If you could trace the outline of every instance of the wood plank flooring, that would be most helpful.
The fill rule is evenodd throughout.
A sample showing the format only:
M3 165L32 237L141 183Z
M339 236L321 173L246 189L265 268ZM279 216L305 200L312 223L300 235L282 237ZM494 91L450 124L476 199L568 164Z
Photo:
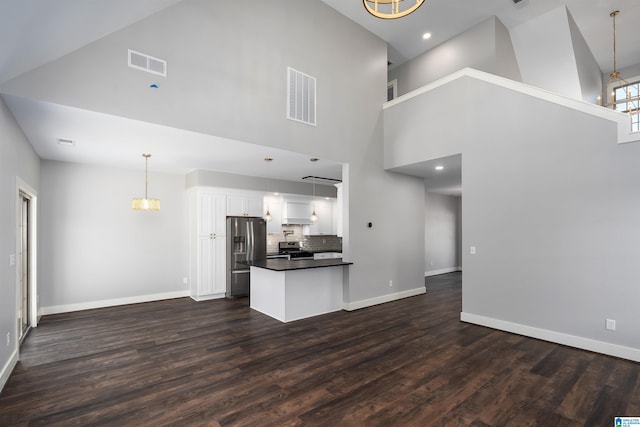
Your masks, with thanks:
M247 299L195 302L187 298L48 316L27 336L19 363L0 396L0 426L62 426L75 425L166 426L612 426L614 416L640 416L640 364L459 322L462 275L454 273L427 278L427 294L352 312L340 312L284 324L249 309Z

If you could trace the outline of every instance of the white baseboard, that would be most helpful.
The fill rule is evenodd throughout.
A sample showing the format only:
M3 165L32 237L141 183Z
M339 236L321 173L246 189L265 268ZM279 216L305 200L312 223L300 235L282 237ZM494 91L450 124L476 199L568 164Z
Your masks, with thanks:
M488 327L496 329L560 344L581 349L639 362L640 362L640 349L633 348L567 334L563 333L510 322L478 315L462 312L460 317L461 321Z
M438 275L454 272L462 271L462 267L458 266L459 267L452 267L441 269L436 270L432 270L425 272L425 277L433 276Z
M6 384L18 361L18 350L14 350L9 359L5 364L2 369L0 373L0 393L4 388L5 384Z
M347 303L343 303L343 310L351 311L376 305L401 299L414 296L426 293L426 288L422 286L421 287L405 291L384 295L379 297Z
M225 298L225 293L221 293L217 294L199 295L188 295L195 301L205 301L209 300Z
M178 298L187 297L191 294L188 289L182 291L178 291L155 294L137 296L105 300L93 301L55 306L41 307L39 314L41 315L45 315L70 312L91 309L139 303Z

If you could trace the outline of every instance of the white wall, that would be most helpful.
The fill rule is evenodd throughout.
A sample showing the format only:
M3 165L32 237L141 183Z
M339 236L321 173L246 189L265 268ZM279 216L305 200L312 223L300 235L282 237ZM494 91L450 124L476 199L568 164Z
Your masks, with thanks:
M423 185L420 179L388 173L383 170L382 104L386 99L387 71L387 48L384 42L318 0L236 1L232 8L221 8L218 3L205 0L184 0L176 5L55 61L6 83L0 89L10 94L78 107L335 160L343 163L348 171L344 176L349 217L345 219L344 256L355 264L349 270L347 301L359 301L423 287L424 261L424 208ZM317 126L308 126L285 119L287 65L318 78ZM129 48L168 60L168 77L162 79L127 67L125 57ZM156 82L160 90L151 91L148 84ZM370 230L366 225L370 220L375 224ZM413 226L398 228L399 223Z
M569 12L565 6L561 6L511 29L511 35L522 77L523 82L575 99L580 99L594 103L601 89L598 77L600 70L594 58Z
M38 192L40 176L40 160L24 135L4 101L0 97L0 253L0 390L17 355L17 301L16 268L9 265L9 256L17 253L16 242L17 224L15 216L17 199L16 186L16 175L30 187ZM11 334L8 346L6 340L7 334Z
M387 152L393 151L394 144L402 143L401 152L409 151L406 145L415 145L414 163L428 160L423 140L436 143L449 128L463 127L458 143L463 157L462 180L464 191L462 210L463 319L481 324L640 361L640 325L637 320L637 302L640 298L640 265L637 261L637 243L640 239L640 167L640 143L617 144L617 121L606 119L600 107L578 103L572 108L545 99L547 92L541 91L536 95L469 77L456 80L437 90L420 96L435 106L445 102L451 92L465 93L462 104L477 105L489 98L493 105L505 106L498 115L493 107L459 111L455 114L427 115L426 124L402 121L405 110L415 110L415 104L400 103L385 110L385 114L393 109L399 136L389 135ZM411 140L401 138L406 127L418 127L422 138ZM615 332L604 329L606 318L617 320ZM475 255L468 254L470 245L478 248Z
M135 211L131 209L131 198L144 196L144 167L139 171L123 170L53 161L42 161L40 204L41 231L40 240L40 296L42 311L46 313L74 310L104 305L133 298L159 299L187 293L188 286L183 283L183 278L188 277L187 253L186 204L183 176L149 172L149 197L161 199L161 210L156 212Z
M497 17L491 17L461 34L456 36L412 60L389 71L388 81L397 79L398 85L398 96L402 95L463 68L468 67L498 75L518 81L521 79L517 61L508 30Z
M425 264L426 268L425 275L434 275L454 271L458 271L461 267L461 197L445 195L425 191Z

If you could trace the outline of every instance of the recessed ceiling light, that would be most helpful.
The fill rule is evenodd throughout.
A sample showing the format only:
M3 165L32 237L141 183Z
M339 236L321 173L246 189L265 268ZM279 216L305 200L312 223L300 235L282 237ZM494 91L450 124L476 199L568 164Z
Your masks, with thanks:
M422 36L423 40L427 40L431 38L432 34L429 32L425 32Z
M436 168L434 169L439 171L444 169L444 166L440 165L439 165L435 167Z

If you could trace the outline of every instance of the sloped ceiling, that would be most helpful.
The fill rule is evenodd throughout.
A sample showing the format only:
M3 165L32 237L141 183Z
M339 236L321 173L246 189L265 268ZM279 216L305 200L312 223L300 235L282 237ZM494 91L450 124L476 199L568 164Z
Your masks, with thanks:
M637 64L640 59L637 25L640 20L640 0L524 0L516 5L510 0L428 0L415 14L398 21L383 21L372 17L363 9L361 0L322 0L323 2L388 42L390 60L396 65L416 56L493 15L498 16L510 29L555 7L566 4L602 70L608 73L611 69L611 10L619 8L622 12L617 19L618 51L618 68ZM173 138L187 141L178 147L167 144L167 150L174 150L168 157L175 160L165 163L155 158L159 170L180 173L197 168L245 173L242 160L250 157L259 160L264 156L264 147L192 133L177 136L178 129L168 129L149 124L47 103L43 101L3 96L41 157L59 160L106 164L139 169L139 156L144 144L124 144L120 147L100 145L101 135L86 128L74 130L74 123L94 123L93 129L117 128L128 129L129 135L120 135L123 140L143 140L171 134ZM39 67L182 1L174 0L0 0L0 85L19 75ZM51 138L64 138L74 134L96 141L95 150L66 152L57 146L51 150ZM214 161L208 163L185 153L189 150L196 150L205 140L215 151ZM303 171L282 169L274 164L271 173L281 179L299 179ZM340 163L327 161L324 169L315 172L331 178L340 178ZM289 164L304 164L305 154L278 152L283 157L291 156ZM434 36L428 41L421 40L421 35L428 30ZM233 6L228 2L212 0L227 8ZM116 119L124 120L118 125L112 125ZM247 169L260 169L255 165ZM66 133L60 129L63 123Z

